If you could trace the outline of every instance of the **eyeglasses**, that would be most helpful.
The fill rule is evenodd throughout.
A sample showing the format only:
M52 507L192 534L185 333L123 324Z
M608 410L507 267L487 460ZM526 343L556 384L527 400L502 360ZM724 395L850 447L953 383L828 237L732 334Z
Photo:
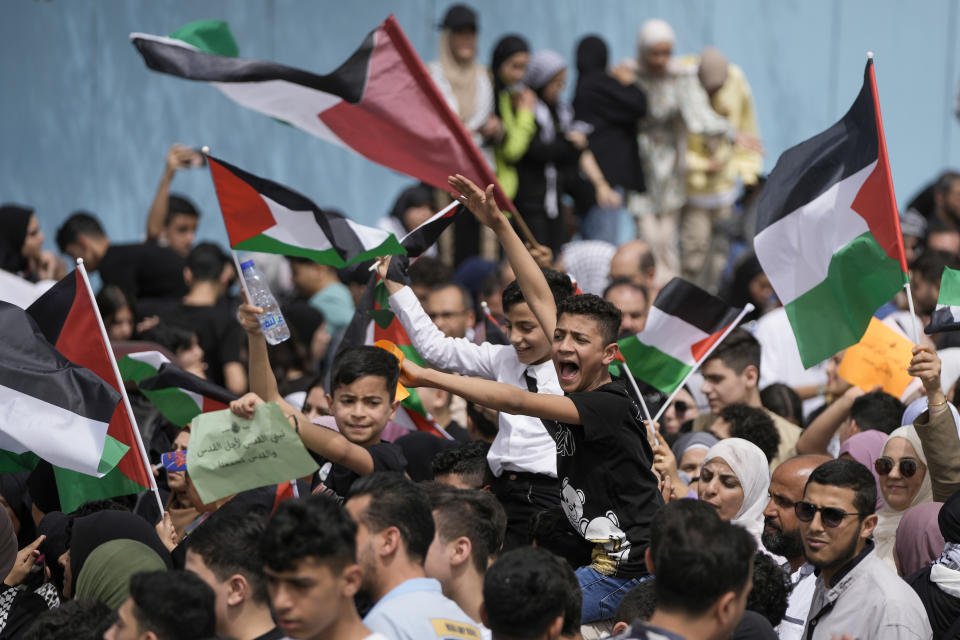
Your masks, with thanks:
M814 518L817 512L821 512L821 520L824 526L830 528L834 528L840 525L845 517L852 516L862 516L866 515L858 512L846 512L841 509L834 507L819 507L809 502L801 501L795 504L794 508L797 518L802 522L811 522Z
M909 478L913 476L917 473L919 467L917 459L908 457L900 458L899 465L899 473L905 478ZM888 456L882 456L875 461L874 465L876 472L880 475L887 475L892 472L895 465L894 460Z

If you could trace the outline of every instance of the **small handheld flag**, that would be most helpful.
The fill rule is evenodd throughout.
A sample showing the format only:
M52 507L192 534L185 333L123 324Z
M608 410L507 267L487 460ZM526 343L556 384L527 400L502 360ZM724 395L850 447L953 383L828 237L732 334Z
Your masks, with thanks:
M927 335L948 331L954 331L960 329L960 271L945 267L941 278L939 294L936 309L931 316L930 322L924 330Z

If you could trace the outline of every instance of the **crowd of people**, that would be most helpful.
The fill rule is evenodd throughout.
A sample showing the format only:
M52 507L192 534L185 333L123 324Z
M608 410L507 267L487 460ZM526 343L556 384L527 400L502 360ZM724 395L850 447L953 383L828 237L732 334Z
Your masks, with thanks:
M960 414L956 411L960 348L956 332L923 336L905 373L914 379L900 397L852 385L839 374L844 352L807 370L802 364L788 318L751 248L763 155L746 74L712 47L695 56L676 56L671 26L655 18L640 26L636 58L612 64L602 38L588 35L576 45L576 89L566 101L567 59L511 33L497 41L489 69L477 61L478 14L466 5L453 5L440 24L439 55L427 70L492 167L523 221L500 212L492 186L476 185L452 168L447 192L416 183L398 195L379 226L402 238L453 198L465 208L437 244L398 274L387 257L339 270L304 258L259 254L253 257L280 301L291 339L268 346L258 316L264 311L241 298L234 259L216 243L195 241L200 212L188 197L170 191L178 172L204 165L203 154L179 143L170 147L140 243L115 243L95 214L77 210L56 231L58 252L83 262L99 287L96 301L115 355L158 350L179 368L225 389L235 415L249 418L261 403L277 403L320 469L284 487L271 485L204 504L187 470L166 470L160 454L189 450L191 429L173 424L135 387L127 389L165 507L161 514L149 493L95 501L63 514L49 465L0 477L0 639L354 639L358 640L619 638L652 640L960 638ZM734 305L756 307L707 355L673 397L623 375L616 341L642 332L659 288L678 275ZM900 217L917 319L903 292L878 310L875 317L911 341L914 323L926 326L936 308L944 268L960 268L960 173L945 172L906 206ZM64 261L45 246L37 212L21 205L0 207L0 298L25 305L68 272ZM376 346L351 343L348 328L362 306L373 269L383 285L379 311L391 311L418 356L402 358ZM414 391L428 430L400 420L400 387Z

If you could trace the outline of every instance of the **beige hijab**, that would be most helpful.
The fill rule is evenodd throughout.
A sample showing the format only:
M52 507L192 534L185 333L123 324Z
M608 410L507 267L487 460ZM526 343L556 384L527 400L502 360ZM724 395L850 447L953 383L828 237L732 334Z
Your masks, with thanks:
M878 523L873 534L877 555L896 571L894 556L897 529L901 519L906 510L898 511L886 504L878 511ZM899 428L890 433L887 442L894 438L904 438L912 445L916 452L917 459L927 466L927 461L918 435L913 425L907 425ZM932 487L929 467L927 467L920 489L908 508L933 500Z
M484 71L483 66L478 63L475 58L466 62L459 62L453 54L450 41L451 30L443 29L440 34L439 49L439 59L443 73L450 85L453 94L457 101L458 115L462 122L467 122L476 111L476 91L478 75Z

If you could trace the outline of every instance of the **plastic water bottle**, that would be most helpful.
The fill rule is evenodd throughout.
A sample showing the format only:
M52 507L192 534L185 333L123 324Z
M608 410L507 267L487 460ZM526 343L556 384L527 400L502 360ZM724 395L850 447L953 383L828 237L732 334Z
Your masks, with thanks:
M241 263L242 275L251 298L250 303L265 310L258 317L265 338L269 345L276 345L290 338L291 334L275 298L271 292L264 276L256 267L252 258Z

